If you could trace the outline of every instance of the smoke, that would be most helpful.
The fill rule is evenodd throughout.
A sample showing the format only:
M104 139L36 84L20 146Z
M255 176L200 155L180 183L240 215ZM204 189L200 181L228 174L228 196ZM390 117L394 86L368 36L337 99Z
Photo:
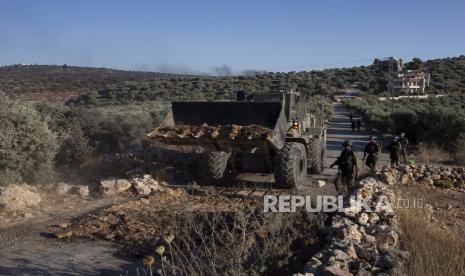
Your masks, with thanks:
M212 70L213 74L219 76L231 76L233 73L233 71L231 67L225 64L222 64L224 65L213 67Z
M132 70L143 71L155 72L177 74L183 75L216 76L232 76L236 75L249 76L253 76L262 75L268 72L264 70L258 70L248 69L237 72L233 70L231 66L225 64L218 66L214 66L208 71L203 71L192 69L189 65L185 64L179 64L163 63L161 64L137 64L131 67Z

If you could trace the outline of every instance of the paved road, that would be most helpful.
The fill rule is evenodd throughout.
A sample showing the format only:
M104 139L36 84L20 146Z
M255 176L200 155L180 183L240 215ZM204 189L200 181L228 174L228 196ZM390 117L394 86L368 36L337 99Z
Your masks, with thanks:
M333 107L334 109L334 114L327 126L327 157L325 174L334 175L337 173L337 169L330 169L329 167L336 159L339 155L342 149L343 149L342 144L344 140L351 140L354 144L354 149L359 157L359 159L363 157L364 148L368 141L368 137L371 135L377 135L377 134L364 128L362 123L361 131L353 131L352 132L348 108L341 103L335 103ZM380 162L381 164L389 162L389 156L384 150L380 157Z

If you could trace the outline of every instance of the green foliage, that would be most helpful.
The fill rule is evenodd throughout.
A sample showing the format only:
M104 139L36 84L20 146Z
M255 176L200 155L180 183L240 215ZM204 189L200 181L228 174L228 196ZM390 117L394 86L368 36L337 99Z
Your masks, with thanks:
M454 187L453 181L449 180L440 180L442 181L435 182L435 184L434 185L439 187L448 189Z
M23 66L18 65L0 67L0 89L10 96L31 99L45 99L65 100L80 95L72 101L73 105L99 106L108 105L121 105L145 101L208 100L229 99L234 98L236 91L241 90L252 92L262 92L274 90L285 90L294 89L301 92L306 96L335 94L342 89L355 85L364 92L370 94L382 94L386 92L388 76L388 69L382 61L376 59L372 65L347 68L341 68L295 72L258 72L236 76L213 77L209 76L193 76L116 70L101 68L39 65ZM431 74L431 85L427 88L426 93L434 93L461 94L465 93L465 56L424 61L416 58L405 64L406 69L421 69Z
M47 99L64 100L81 93L105 88L105 87L114 83L120 83L126 81L141 81L161 77L172 76L172 74L167 74L147 72L127 71L102 68L96 68L69 66L43 65L13 65L0 67L0 89L9 96L31 99Z
M417 99L403 99L395 102L394 107L394 112L390 113L390 102L380 101L373 97L364 98L352 100L346 102L350 109L354 110L361 113L368 127L386 132L396 133L405 132L411 142L423 142L428 144L432 144L451 152L457 151L465 146L459 143L463 140L465 133L465 97L461 96L449 96L445 97L433 98L423 100Z
M47 124L38 113L31 105L1 100L0 106L0 184L17 181L36 182L44 182L49 180L54 176L53 167L53 160L58 150L57 143L57 137L50 129Z

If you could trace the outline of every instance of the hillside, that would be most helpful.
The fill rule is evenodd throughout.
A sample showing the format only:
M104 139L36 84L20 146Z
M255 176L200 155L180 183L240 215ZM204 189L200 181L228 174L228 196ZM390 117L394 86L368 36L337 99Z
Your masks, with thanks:
M269 72L237 76L216 77L212 76L192 76L95 68L67 66L41 65L17 65L0 67L0 90L12 97L27 99L70 99L80 95L73 103L80 105L117 105L148 100L166 100L195 99L200 100L223 99L232 98L237 90L256 91L266 91L272 89L296 89L308 95L327 95L356 84L363 91L370 94L381 94L385 92L388 76L387 70L375 61L372 65L364 66L295 72ZM430 93L465 94L465 55L457 57L423 61L416 59L406 63L406 69L421 69L431 73L431 84L425 92Z
M385 93L388 77L388 72L374 61L373 65L348 68L338 68L319 71L315 70L311 71L266 73L246 76L237 76L217 77L199 76L191 77L187 76L131 82L113 85L105 89L88 93L77 98L73 103L79 105L118 105L149 100L153 101L166 100L183 100L187 99L206 100L228 99L234 97L234 92L239 90L258 91L297 89L308 96L317 95L329 95L355 84L363 91L369 94L380 94ZM429 60L424 62L418 59L406 63L407 69L423 69L431 74L431 84L425 92L435 94L441 93L454 94L465 94L465 55L461 57Z
M14 98L29 99L46 99L65 100L76 96L82 93L102 89L111 84L119 83L127 81L142 81L159 77L170 76L170 74L155 73L149 72L128 71L111 69L70 66L65 65L61 66L55 65L12 65L0 67L0 90L4 92L7 96Z

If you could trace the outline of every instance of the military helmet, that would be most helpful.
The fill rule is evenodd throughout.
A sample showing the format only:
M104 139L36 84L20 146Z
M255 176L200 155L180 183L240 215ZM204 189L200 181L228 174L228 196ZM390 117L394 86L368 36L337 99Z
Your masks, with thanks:
M400 140L399 139L399 136L394 136L393 140L396 141Z
M402 137L406 136L405 135L404 131L403 133L402 131L399 136Z
M342 145L343 145L344 147L351 146L353 145L351 140L345 140Z
M369 140L376 140L376 136L374 136L370 135L369 138Z

